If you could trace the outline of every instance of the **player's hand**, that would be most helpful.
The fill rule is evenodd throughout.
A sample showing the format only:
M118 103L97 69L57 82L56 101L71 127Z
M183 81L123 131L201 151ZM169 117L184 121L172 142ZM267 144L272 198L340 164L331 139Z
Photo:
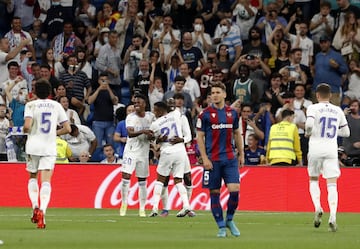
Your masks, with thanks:
M238 167L240 168L244 166L245 162L244 153L240 154L238 154Z
M148 140L152 141L156 138L155 137L154 135L147 135Z
M141 133L144 134L149 137L150 136L154 136L153 131L151 130L145 129L144 131L143 129Z
M159 136L156 140L157 145L159 143L165 142L168 138L166 135L161 135L163 136Z
M213 168L212 162L207 158L203 158L203 165L205 170L212 170Z
M183 139L177 136L174 137L170 139L169 140L170 144L175 145L173 144L182 143L184 140Z

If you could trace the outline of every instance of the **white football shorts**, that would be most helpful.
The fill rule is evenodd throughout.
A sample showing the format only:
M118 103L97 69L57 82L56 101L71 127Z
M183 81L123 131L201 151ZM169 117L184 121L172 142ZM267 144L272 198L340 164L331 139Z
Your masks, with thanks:
M326 179L333 178L337 178L341 175L338 159L334 158L330 158L330 159L326 158L312 157L309 154L308 161L308 173L310 177L318 177L321 175Z
M28 155L26 161L26 170L31 173L36 173L41 170L53 170L55 166L56 156L44 156Z
M169 176L171 172L174 178L183 178L185 166L186 164L186 160L183 153L161 153L157 168L157 173L163 176Z
M135 169L136 173L136 177L141 178L145 178L149 176L149 158L147 157L142 157L129 154L125 155L124 153L122 163L122 170L120 170L124 173L130 174L131 175L134 171Z

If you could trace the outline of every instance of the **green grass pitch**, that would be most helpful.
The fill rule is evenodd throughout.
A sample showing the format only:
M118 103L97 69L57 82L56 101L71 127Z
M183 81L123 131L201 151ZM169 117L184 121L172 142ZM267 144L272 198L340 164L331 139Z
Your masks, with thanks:
M172 210L168 217L141 218L137 216L137 210L128 210L128 216L120 217L117 209L67 209L49 208L46 217L47 228L43 230L36 229L36 224L30 223L30 216L31 210L27 208L0 208L0 239L5 242L0 248L19 249L37 249L42 248L51 249L55 248L68 249L116 249L122 248L131 249L170 249L174 248L189 249L231 249L235 248L248 249L311 249L329 249L333 248L356 249L360 248L360 215L352 213L338 213L338 220L339 232L333 233L327 231L327 224L328 214L324 214L322 226L317 229L312 225L313 213L244 212L238 211L234 219L241 232L241 237L233 237L228 230L228 238L216 238L217 228L210 211L198 211L196 217L192 218L188 217L180 218L175 217L176 212Z

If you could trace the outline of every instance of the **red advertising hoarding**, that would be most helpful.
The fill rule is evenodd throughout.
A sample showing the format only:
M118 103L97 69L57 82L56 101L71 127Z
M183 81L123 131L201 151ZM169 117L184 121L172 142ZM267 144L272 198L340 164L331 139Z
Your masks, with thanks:
M306 167L245 167L240 170L241 176L241 188L239 206L239 210L268 211L314 211L308 191L308 180ZM56 165L52 183L52 195L49 207L80 208L119 208L121 203L121 168L115 165L88 164L84 165L78 164ZM0 182L0 206L15 207L30 207L27 192L28 174L25 170L25 165L20 163L0 164L1 169ZM360 212L360 198L356 198L360 192L360 169L354 168L343 168L338 184L339 194L339 204L338 211L343 212ZM191 169L194 187L191 201L191 205L194 210L210 210L210 199L207 190L201 189L202 167L196 166ZM131 179L128 208L138 208L138 185L135 178ZM151 165L150 176L147 183L148 194L147 203L147 209L151 209L152 194L156 176L156 167ZM169 201L174 209L181 209L181 201L171 180L169 186ZM322 203L323 208L327 210L327 196L325 180L321 179ZM221 201L224 206L227 201L227 192L223 186L221 197Z

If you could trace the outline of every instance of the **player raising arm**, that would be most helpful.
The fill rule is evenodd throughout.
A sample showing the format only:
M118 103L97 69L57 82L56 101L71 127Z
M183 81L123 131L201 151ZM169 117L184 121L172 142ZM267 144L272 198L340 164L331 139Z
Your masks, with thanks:
M200 113L197 121L198 139L197 139L201 156L203 160L204 169L203 176L203 187L210 189L211 210L219 229L217 237L226 237L226 227L228 227L234 236L239 236L240 232L233 221L233 217L238 205L240 184L239 179L239 168L244 162L244 156L242 140L239 128L239 119L235 110L230 107L225 105L226 89L225 85L220 82L214 82L211 87L211 103L204 111ZM227 209L226 222L224 221L223 212L220 201L220 190L223 178L229 192L229 197L227 205ZM234 141L238 152L237 157L233 147Z
M51 190L51 177L53 172L57 154L56 145L56 139L57 135L63 135L70 132L71 128L65 111L61 104L47 98L51 93L51 86L49 82L45 80L38 80L35 85L36 95L38 99L28 102L25 107L24 117L25 119L23 128L24 134L28 134L25 149L27 156L26 170L30 173L30 178L28 184L28 193L33 209L33 215L31 219L32 223L37 223L37 228L41 229L45 229L45 215L48 204L50 200ZM39 193L38 179L38 171L41 175L41 185ZM58 123L63 127L57 130ZM40 207L38 202L40 198Z
M338 145L337 140L338 136L347 137L351 134L344 114L340 107L334 105L329 102L331 97L331 89L328 84L322 83L316 88L316 96L319 103L310 105L307 110L307 117L305 125L305 136L310 137L309 142L308 165L308 172L310 180L309 189L315 210L314 226L317 228L321 225L321 219L323 212L320 202L320 191L318 179L321 173L327 182L328 202L330 211L329 224L329 231L337 232L336 216L338 201L337 180L340 175L340 170L338 160Z

